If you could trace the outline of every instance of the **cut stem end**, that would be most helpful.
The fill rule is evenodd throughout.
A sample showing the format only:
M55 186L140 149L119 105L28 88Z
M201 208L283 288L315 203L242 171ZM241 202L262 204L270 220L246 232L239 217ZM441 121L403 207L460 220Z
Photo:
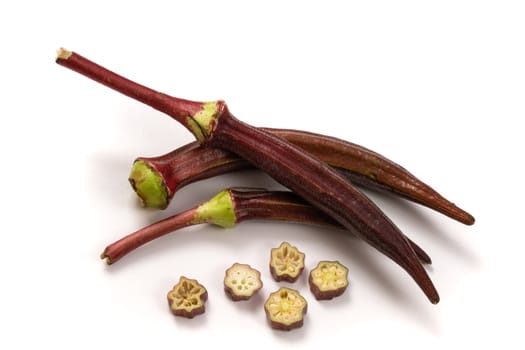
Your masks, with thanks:
M100 259L106 261L104 262L108 265L111 265L113 263L109 256L107 256L106 252L106 248L100 256Z
M165 184L163 177L153 168L143 161L138 160L134 163L129 177L129 181L132 187L140 198L143 207L147 207L161 209L165 209L169 202L168 190Z
M57 55L56 59L59 60L67 60L72 54L72 52L67 50L63 48L59 48L57 51Z

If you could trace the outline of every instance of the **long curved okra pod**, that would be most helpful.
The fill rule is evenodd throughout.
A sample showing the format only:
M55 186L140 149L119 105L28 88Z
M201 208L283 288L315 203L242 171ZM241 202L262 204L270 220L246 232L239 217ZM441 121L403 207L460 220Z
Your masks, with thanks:
M131 252L153 240L172 232L187 227L206 223L228 228L233 227L237 224L248 220L264 220L281 221L345 229L330 217L310 205L293 192L285 191L273 191L230 188L223 190L209 200L199 205L147 226L132 233L107 246L101 256L108 264L112 264ZM423 264L431 264L431 259L426 252L415 243L407 238L414 251Z
M355 231L359 237L398 264L412 277L431 302L435 304L439 302L439 295L427 273L405 237L399 229L373 202L330 166L280 137L242 122L231 114L224 101L198 102L173 97L138 84L111 71L71 51L60 49L55 62L167 114L191 131L199 142L208 146L227 150L232 152L264 171L276 180L334 219L347 229Z
M263 128L282 137L339 170L355 184L371 189L390 192L412 201L426 206L465 224L471 225L475 222L474 217L451 202L399 165L385 157L362 146L336 138L304 131L295 130ZM139 157L134 163L130 177L130 182L146 207L166 208L177 190L191 183L217 175L248 167L249 163L229 152L214 148L203 147L197 142L193 142L164 155L157 157Z

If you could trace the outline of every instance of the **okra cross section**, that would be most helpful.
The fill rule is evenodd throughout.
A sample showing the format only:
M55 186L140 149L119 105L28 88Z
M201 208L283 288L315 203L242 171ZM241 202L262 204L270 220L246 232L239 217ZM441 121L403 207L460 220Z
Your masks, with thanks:
M180 316L188 318L192 318L205 312L205 303L208 297L207 289L203 285L199 284L197 280L188 278L181 276L178 283L167 294L168 303L171 311L175 316Z
M307 312L307 300L296 290L284 287L282 287L277 291L270 294L264 305L267 318L272 328L282 330L290 330L296 328L302 327L304 323L304 317Z
M344 293L348 286L348 268L343 265L338 261L320 261L316 267L310 271L309 278L309 284L312 292L317 300L327 300L339 296Z
M282 242L279 247L271 249L270 270L272 277L277 281L286 281L292 283L296 281L304 269L305 267L305 254L296 247L287 242Z
M247 300L249 299L262 288L263 284L260 272L247 264L234 263L231 267L226 270L224 280L224 287L225 291L233 301Z

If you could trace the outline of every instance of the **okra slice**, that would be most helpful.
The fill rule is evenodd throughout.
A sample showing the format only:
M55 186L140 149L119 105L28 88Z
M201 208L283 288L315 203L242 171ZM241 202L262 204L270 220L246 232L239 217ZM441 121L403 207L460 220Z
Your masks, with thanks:
M277 291L270 294L264 305L267 318L272 328L282 330L289 330L303 326L304 316L307 311L307 300L296 290L282 287Z
M317 300L328 300L343 294L349 284L348 279L348 269L338 261L320 261L315 269L311 270L309 277L309 284L312 292Z
M178 282L167 295L168 302L170 309L174 315L188 318L192 318L197 315L205 313L205 303L208 296L206 288L200 284L195 279L191 279L181 276Z
M260 272L247 264L234 263L231 267L226 270L224 280L224 287L225 291L233 301L248 300L257 292L261 289L263 285Z
M303 271L305 266L304 262L305 254L299 251L296 247L291 245L287 242L282 242L278 248L272 248L271 250L270 271L273 278L277 281L295 282Z

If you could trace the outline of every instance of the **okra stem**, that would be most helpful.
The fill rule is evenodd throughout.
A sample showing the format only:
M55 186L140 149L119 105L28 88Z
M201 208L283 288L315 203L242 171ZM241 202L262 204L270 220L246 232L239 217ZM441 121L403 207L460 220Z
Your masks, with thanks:
M229 111L224 101L219 101L204 103L178 99L145 87L112 72L72 52L61 49L56 60L57 63L80 73L111 88L123 93L167 114L185 126L202 144L231 151L267 173L276 180L301 196L311 204L329 215L349 230L354 230L359 237L400 265L414 280L432 303L439 303L439 296L431 280L405 237L399 229L374 203L331 167L280 137L242 122L235 118Z
M208 223L223 227L232 227L241 222L249 220L264 220L281 221L344 229L341 225L325 214L310 205L294 193L287 191L243 190L230 188L222 191L207 202L147 226L132 233L107 246L101 256L109 264L114 263L129 253L153 240L172 232L190 226ZM423 249L407 238L418 257L424 264L431 264L431 259Z
M73 52L60 48L57 53L56 62L61 65L70 69L114 90L169 115L191 131L193 132L192 117L202 110L205 103L191 101L170 96L141 85L111 71Z
M124 237L108 246L104 251L101 256L102 259L106 259L107 264L111 264L119 260L130 252L149 242L166 234L192 225L195 215L196 208L192 208L177 215L173 216L168 219L162 220L147 226L131 234Z
M474 217L445 198L429 186L398 164L379 154L359 145L332 137L304 131L263 128L283 138L339 170L354 183L365 188L392 193L435 210L469 226L475 222ZM200 146L198 142L193 142L164 155L157 157L141 157L136 159L130 177L130 181L146 207L166 208L177 190L191 183L217 175L249 167L249 163L229 152L214 148ZM146 189L141 182L157 175L162 186Z

